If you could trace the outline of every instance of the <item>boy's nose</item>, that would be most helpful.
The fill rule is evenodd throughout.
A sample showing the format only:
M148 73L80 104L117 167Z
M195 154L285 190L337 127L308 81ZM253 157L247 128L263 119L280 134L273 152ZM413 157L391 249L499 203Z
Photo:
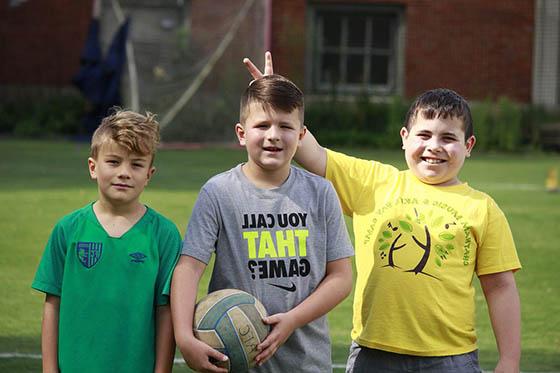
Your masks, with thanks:
M279 133L278 129L274 126L272 126L268 129L267 134L267 139L272 141L276 141L279 140Z
M428 142L428 147L427 145L428 150L432 151L433 152L439 152L442 150L442 146L438 139L433 139Z
M128 166L124 165L123 165L119 168L118 177L121 178L130 178L130 169Z

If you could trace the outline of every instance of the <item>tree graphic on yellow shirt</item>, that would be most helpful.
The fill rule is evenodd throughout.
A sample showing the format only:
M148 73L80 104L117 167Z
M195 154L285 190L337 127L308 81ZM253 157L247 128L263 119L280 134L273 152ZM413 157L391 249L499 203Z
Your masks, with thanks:
M422 249L422 255L417 264L413 268L403 271L417 274L423 274L437 279L437 277L424 271L432 255L435 265L442 267L444 262L455 248L452 243L456 236L448 230L455 222L444 224L444 217L439 215L434 216L433 211L430 211L427 216L420 212L414 207L414 217L407 214L405 218L396 223L388 222L387 229L382 231L378 240L381 260L387 259L388 263L382 267L401 268L395 261L395 252L406 247L408 243L401 243L407 236L411 237L416 247ZM433 232L439 232L435 238ZM435 251L435 255L431 254Z

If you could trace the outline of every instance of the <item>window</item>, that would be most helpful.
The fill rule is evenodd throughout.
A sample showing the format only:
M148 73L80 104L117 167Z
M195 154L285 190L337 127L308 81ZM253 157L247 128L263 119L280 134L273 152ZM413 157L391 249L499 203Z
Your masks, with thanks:
M372 6L340 6L318 5L311 10L311 28L312 32L311 60L311 87L315 93L325 93L335 91L346 93L356 93L365 91L369 93L386 94L399 93L402 79L401 66L402 45L401 14L400 8Z

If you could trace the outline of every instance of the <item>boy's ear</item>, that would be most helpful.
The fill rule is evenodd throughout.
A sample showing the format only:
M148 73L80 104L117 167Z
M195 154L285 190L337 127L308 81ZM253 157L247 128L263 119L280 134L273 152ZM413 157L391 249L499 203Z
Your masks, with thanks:
M239 143L241 146L245 146L246 145L245 132L244 127L239 123L238 122L235 126L235 130Z
M466 156L469 157L470 157L472 149L474 148L476 141L476 139L474 135L471 136L471 137L467 139L465 144L466 148Z
M406 127L402 127L400 131L400 135L402 140L402 149L404 149L405 148L404 141L408 138L409 134L409 133Z
M301 141L304 137L307 132L307 127L304 125L303 124L299 134L299 140L300 142L298 146L301 145Z
M156 171L156 168L153 166L151 166L148 171L146 183L146 186L148 182L149 182Z
M96 175L96 160L91 157L89 157L88 160L88 169L90 174L90 178L93 180L96 180L97 176Z

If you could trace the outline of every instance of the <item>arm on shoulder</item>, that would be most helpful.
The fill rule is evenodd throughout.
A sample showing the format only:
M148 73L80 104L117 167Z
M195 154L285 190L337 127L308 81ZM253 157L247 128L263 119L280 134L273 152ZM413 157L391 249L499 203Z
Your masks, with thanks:
M204 263L190 256L182 255L179 260L175 268L172 279L171 288L171 313L176 342L188 366L196 371L204 371L220 373L227 373L226 369L218 367L210 362L211 358L223 361L227 360L227 357L194 337L193 326L194 311L199 283L201 277L207 265Z
M41 340L42 344L42 356L43 372L48 373L52 372L54 373L59 371L58 366L58 344L60 297L50 294L46 294L43 313L42 330L42 336Z
M326 176L327 158L327 153L325 148L321 146L311 132L307 131L302 140L294 157L297 163L308 171L320 176L324 177Z
M276 351L289 337L293 331L326 314L349 295L352 289L352 284L353 280L352 273L351 259L349 257L335 260L327 263L326 272L325 276L319 285L312 294L297 306L288 312L276 314L265 318L264 322L272 326L272 330L267 337L258 347L259 353L255 358L258 365L261 365L273 356Z
M485 275L481 275L479 278L488 306L491 321L498 348L499 356L499 360L494 372L519 372L521 349L520 337L521 331L520 300L514 276L513 271L506 271L497 273Z

